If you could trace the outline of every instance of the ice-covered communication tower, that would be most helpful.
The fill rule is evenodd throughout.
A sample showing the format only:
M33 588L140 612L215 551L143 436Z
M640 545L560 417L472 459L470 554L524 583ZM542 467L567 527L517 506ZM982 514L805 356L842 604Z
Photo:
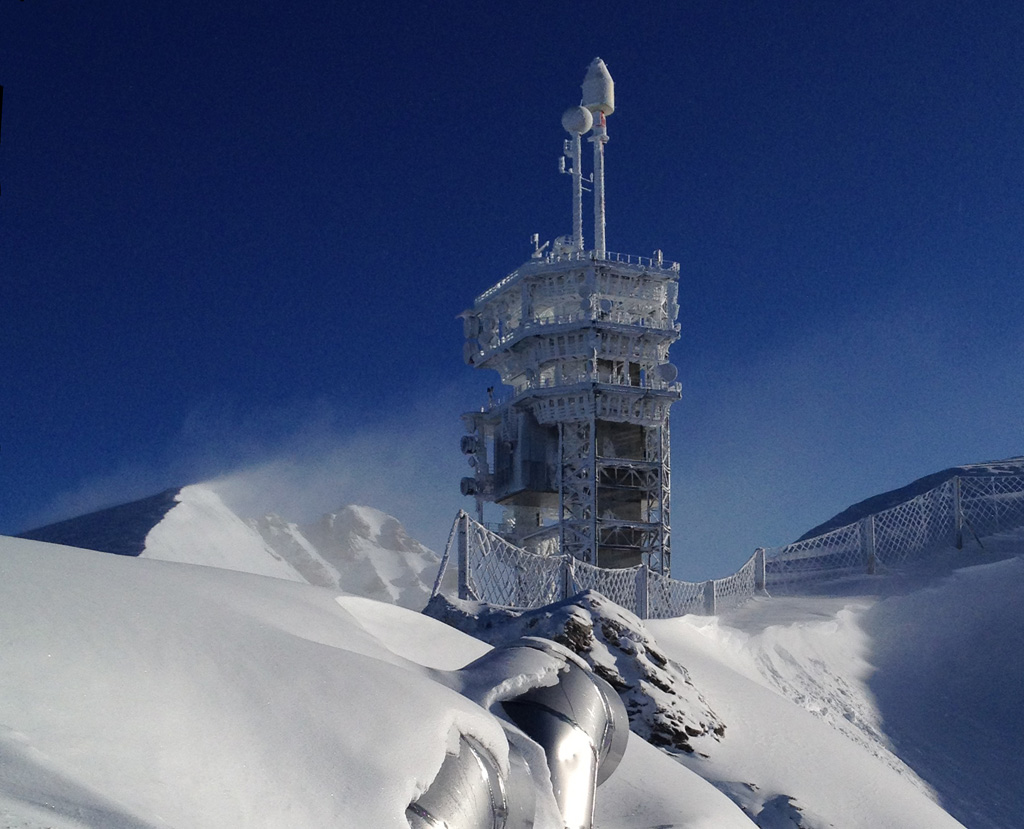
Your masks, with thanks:
M678 264L663 261L659 250L651 258L607 252L605 238L604 155L607 140L606 118L614 111L614 85L603 60L592 62L584 80L582 106L569 108L561 119L568 134L559 168L572 176L573 233L540 246L535 235L532 259L479 296L464 314L465 358L470 366L497 371L507 391L489 395L487 406L463 416L468 431L461 443L475 474L462 480L462 494L474 496L481 521L485 501L506 507L501 534L519 546L541 553L561 552L602 567L627 567L643 563L666 576L670 569L670 405L681 397L675 368L669 361L669 347L678 337ZM594 243L589 251L584 244L582 196L586 184L594 196ZM582 137L589 132L594 156L592 175L582 176Z

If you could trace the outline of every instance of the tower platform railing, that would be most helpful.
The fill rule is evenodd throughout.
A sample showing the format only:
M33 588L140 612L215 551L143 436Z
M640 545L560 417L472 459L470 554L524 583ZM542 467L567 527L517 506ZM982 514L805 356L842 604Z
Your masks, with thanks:
M493 354L504 350L515 341L563 326L568 327L601 323L612 325L619 325L630 328L638 327L654 331L676 332L680 331L680 325L673 320L663 320L626 311L595 312L581 311L561 315L532 317L525 320L519 325L491 338L485 343L481 343L476 362L481 365Z
M600 253L590 250L545 255L527 262L508 274L476 298L476 303L484 302L499 293L522 276L544 270L556 265L586 263L609 263L656 272L677 273L680 269L680 263L661 259L656 256L652 257L606 251Z

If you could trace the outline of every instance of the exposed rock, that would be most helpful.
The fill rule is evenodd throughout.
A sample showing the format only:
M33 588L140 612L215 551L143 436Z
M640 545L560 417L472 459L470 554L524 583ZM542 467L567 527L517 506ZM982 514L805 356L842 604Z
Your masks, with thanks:
M567 646L584 658L594 671L616 689L626 706L632 731L652 744L673 752L706 753L707 743L724 737L725 726L692 683L684 667L667 658L638 617L594 591L588 590L566 600L536 610L522 611L437 595L429 601L424 613L494 645L502 644L524 636L538 636L551 639Z

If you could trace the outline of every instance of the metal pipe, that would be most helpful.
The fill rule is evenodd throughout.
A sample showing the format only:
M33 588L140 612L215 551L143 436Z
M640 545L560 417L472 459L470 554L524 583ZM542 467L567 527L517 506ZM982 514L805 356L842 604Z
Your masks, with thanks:
M497 648L460 670L447 675L453 687L507 721L504 726L509 745L508 773L504 774L491 752L471 735L460 734L456 753L447 754L433 782L405 810L411 829L527 829L536 825L545 807L538 799L536 785L549 786L565 829L592 829L596 787L610 776L624 755L629 732L628 716L621 700L609 684L595 675L581 658L567 648L549 640L527 637ZM532 761L530 751L538 752Z

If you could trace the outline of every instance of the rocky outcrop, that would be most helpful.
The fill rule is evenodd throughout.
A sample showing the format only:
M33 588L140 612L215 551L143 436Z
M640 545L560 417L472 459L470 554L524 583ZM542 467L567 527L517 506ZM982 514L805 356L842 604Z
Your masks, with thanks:
M504 644L523 636L537 636L554 640L572 649L618 692L626 707L632 731L652 744L672 752L703 753L710 744L724 736L725 726L690 680L685 668L666 657L638 617L594 591L587 590L566 600L535 610L523 611L491 606L481 602L458 600L439 594L430 600L424 613L494 645Z

